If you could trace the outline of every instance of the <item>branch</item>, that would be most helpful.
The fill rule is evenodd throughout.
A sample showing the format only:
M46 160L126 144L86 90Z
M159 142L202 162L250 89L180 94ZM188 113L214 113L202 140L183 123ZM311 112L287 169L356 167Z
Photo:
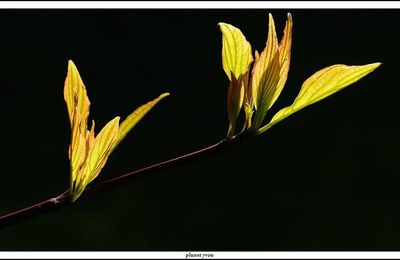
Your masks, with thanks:
M231 147L235 144L238 144L244 141L244 135L239 134L235 137L229 143L224 140L202 149L165 161L151 165L146 167L105 181L97 184L88 186L82 195L80 199L84 198L102 191L107 190L137 178L147 176L151 173L159 172L173 167L178 166L203 158L210 156L229 147ZM53 198L48 199L36 204L11 213L5 215L0 217L0 228L8 227L12 225L32 218L36 216L52 212L71 204L68 194L68 190L60 195Z

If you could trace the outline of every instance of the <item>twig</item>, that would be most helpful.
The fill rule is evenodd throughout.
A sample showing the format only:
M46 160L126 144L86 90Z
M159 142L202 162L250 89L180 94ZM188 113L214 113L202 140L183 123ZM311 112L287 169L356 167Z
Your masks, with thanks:
M151 165L146 167L105 181L94 185L88 186L80 199L111 188L122 184L134 179L147 176L151 173L155 173L164 170L206 157L239 143L243 142L246 136L238 134L240 135L235 136L231 142L227 142L223 140L217 143L202 149L165 161ZM68 190L60 195L43 201L39 203L5 215L0 217L0 228L8 227L12 225L32 218L39 215L49 213L71 204L68 194Z

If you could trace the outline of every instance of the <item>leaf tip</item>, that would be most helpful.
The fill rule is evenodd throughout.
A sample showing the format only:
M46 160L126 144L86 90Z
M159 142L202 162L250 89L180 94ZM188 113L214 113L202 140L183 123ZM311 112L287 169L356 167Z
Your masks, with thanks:
M120 118L120 116L116 116L113 120L112 118L112 121L116 121L119 122Z
M158 97L161 99L166 97L170 95L170 93L168 92L166 92L162 94Z
M371 73L372 72L383 64L384 63L378 62L374 62L376 63L372 63L362 66L362 65L359 67L364 67L367 72L368 70L368 73Z
M76 67L75 63L71 60L69 58L68 62L68 66L69 68L74 67Z
M370 64L374 69L378 68L380 66L384 64L381 62L377 62L375 63Z
M223 22L220 22L216 25L218 26L221 31L222 29L223 26L227 26L229 25Z
M272 27L272 24L274 26L275 25L274 21L273 16L270 12L268 16L269 18L269 23Z

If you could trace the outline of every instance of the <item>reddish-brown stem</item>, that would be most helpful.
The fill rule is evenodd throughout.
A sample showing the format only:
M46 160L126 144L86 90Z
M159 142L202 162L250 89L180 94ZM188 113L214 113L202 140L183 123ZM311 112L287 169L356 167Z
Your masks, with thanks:
M22 221L44 213L54 211L59 208L65 205L69 202L67 192L66 192L56 197L51 198L36 204L16 211L5 215L0 217L0 228L2 228Z
M136 178L149 175L149 173L153 173L190 162L202 158L209 156L217 152L240 142L244 138L237 138L240 136L236 136L231 142L221 141L215 144L194 152L165 161L158 163L149 166L100 183L93 185L87 187L80 199L96 193L116 186ZM71 203L68 194L68 190L62 194L56 197L48 199L39 203L5 215L0 217L0 228L3 228L25 220L30 219L36 216L54 211Z

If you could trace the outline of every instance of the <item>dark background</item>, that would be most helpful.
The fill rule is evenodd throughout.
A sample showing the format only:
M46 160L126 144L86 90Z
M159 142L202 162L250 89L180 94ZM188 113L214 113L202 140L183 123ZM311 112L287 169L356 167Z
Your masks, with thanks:
M96 120L97 130L117 114L124 117L138 106L168 90L172 95L163 101L133 130L112 155L96 182L213 144L225 136L227 127L226 100L228 81L221 64L221 36L216 23L223 21L239 27L256 50L263 50L267 35L267 13L272 11L280 38L288 12L292 12L294 22L292 62L287 86L267 118L293 101L305 79L318 70L333 64L365 64L379 61L385 63L378 70L345 90L288 118L257 139L216 156L141 179L81 201L55 212L0 230L0 249L9 250L400 250L400 168L399 75L400 43L399 34L400 12L396 10L363 11L359 10L92 10L30 10L24 11L2 10L0 14L0 77L1 153L0 215L27 206L63 192L68 188L69 168L67 152L70 135L69 122L63 96L63 88L68 58L74 60L86 84L91 102L91 118Z

